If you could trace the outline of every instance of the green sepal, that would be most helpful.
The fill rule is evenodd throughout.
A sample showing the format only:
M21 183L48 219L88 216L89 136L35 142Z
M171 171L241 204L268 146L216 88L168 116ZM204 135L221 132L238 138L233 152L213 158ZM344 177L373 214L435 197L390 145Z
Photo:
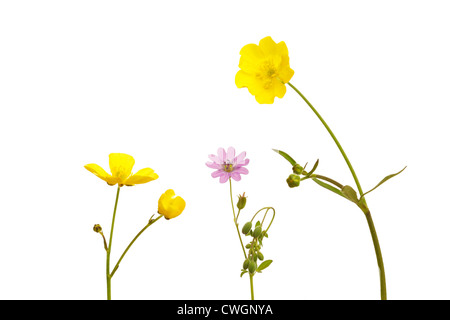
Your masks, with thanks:
M246 270L240 270L242 271L240 275L241 278L245 273L249 272Z
M356 204L360 203L356 192L351 186L347 185L343 187L341 191L344 196L344 197L353 202Z
M346 198L340 190L324 182L316 178L312 178L312 180L322 187L327 189L345 198Z
M256 270L257 271L259 272L265 269L270 266L270 264L274 261L272 260L266 260L264 261L260 264Z
M404 170L406 169L406 165L403 169L398 172L394 174L389 175L387 176L378 183L375 187L370 190L366 192L361 196L363 196L369 193L377 188L382 184L393 177L399 174Z
M278 153L288 161L290 162L292 166L295 166L296 165L296 161L286 153L280 150L273 149L274 151Z
M304 179L310 177L314 172L317 168L319 163L319 158L315 163L311 171L306 174L304 178Z

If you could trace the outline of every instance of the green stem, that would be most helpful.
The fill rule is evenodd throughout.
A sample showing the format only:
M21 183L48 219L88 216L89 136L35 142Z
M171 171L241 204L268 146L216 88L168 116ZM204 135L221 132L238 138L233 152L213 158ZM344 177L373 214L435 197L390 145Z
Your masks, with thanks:
M127 247L116 264L111 274L111 278L112 278L118 268L120 263L124 257L125 255L133 244L144 231L150 226L160 219L163 215L160 215L159 217L153 220L150 220L150 221L134 238Z
M253 281L253 274L249 274L250 278L250 282L251 294L251 300L254 300L254 296Z
M350 170L357 187L360 194L361 200L365 205L366 209L362 209L366 216L374 245L380 274L381 300L387 300L386 287L385 274L382 256L381 251L373 221L364 199L363 195L364 195L363 191L356 174L347 156L339 142L334 134L330 128L325 121L318 112L300 91L294 86L289 82L288 83L289 86L300 95L300 97L304 100L319 119L327 130L331 136L340 151Z
M110 264L110 257L112 244L114 225L117 207L119 196L120 190L120 186L118 186L115 203L112 221L111 226L110 236L108 248L107 253L106 269L107 289L107 299L111 301L111 285Z
M347 156L339 142L334 134L330 128L325 121L317 111L301 92L289 82L288 81L288 85L296 91L303 99L308 105L311 109L316 115L330 134L337 146L345 160L350 170L356 184L361 196L363 195L363 192L361 186L354 170Z
M386 281L383 260L381 250L375 228L370 212L367 212L365 215L368 223L372 238L376 254L378 266L379 267L380 279L381 296L381 300L387 300L386 283Z
M229 179L230 189L230 196L233 213L234 218L234 222L239 238L241 245L245 258L246 260L247 258L247 254L246 256L245 248L243 244L238 225L233 202L232 191L232 187L231 178Z

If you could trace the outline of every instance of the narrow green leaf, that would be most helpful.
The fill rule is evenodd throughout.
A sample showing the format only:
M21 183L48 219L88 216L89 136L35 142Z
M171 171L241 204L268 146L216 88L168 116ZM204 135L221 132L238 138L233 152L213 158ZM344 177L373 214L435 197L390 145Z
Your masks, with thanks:
M347 185L343 187L341 191L344 196L345 197L349 200L357 204L359 200L356 191L350 186Z
M286 153L280 150L273 149L274 151L278 153L286 159L286 160L290 162L292 166L295 166L296 162L295 160Z
M317 168L319 163L319 158L315 163L311 171L306 174L304 178L307 178L312 175Z
M249 272L247 270L243 270L240 275L241 278L245 273Z
M402 170L394 174L389 175L387 176L378 183L375 187L368 191L363 194L363 196L369 193L377 188L382 184L393 177L401 173L402 171L406 169L406 165Z
M338 189L316 178L312 178L312 180L322 187L327 189L345 198L347 198L342 194L341 190Z
M270 260L266 260L262 262L258 267L256 271L261 271L265 269L270 266L270 264L274 261Z

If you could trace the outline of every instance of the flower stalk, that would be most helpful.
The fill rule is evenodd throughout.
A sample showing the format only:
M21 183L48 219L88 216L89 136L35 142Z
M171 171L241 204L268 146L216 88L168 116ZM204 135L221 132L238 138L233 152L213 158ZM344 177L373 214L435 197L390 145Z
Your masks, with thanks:
M237 215L234 206L233 198L232 179L240 182L242 174L247 175L248 171L245 167L249 164L249 159L246 159L246 152L242 152L236 156L234 147L229 147L227 151L219 147L217 155L211 154L209 156L210 162L205 163L208 167L216 170L210 175L214 178L219 178L219 183L226 183L229 179L229 192L233 216L233 221L238 234L239 241L244 255L244 260L241 271L241 277L248 272L250 279L250 287L251 299L254 300L254 295L253 278L256 272L260 273L272 263L272 260L263 261L265 256L260 252L262 245L263 237L268 237L267 230L262 231L262 225L269 209L273 209L273 216L269 226L272 224L275 214L275 209L268 207L261 209L255 214L251 220L244 224L241 232L246 236L251 236L251 242L244 246L239 226L238 219L241 212L246 206L247 198L244 193L239 196L236 206L238 210ZM262 222L258 221L253 231L252 229L252 222L256 215L264 209L267 209ZM258 260L261 260L261 264L258 267ZM248 248L248 254L246 251Z
M109 186L118 185L117 190L113 213L109 240L109 244L106 243L105 237L99 224L94 225L94 232L100 233L103 239L104 245L106 252L106 271L107 293L107 299L111 301L111 280L118 268L122 260L133 244L146 229L164 216L168 220L176 217L182 213L186 204L184 199L175 195L175 193L171 188L162 194L158 202L158 212L160 215L157 219L150 218L147 224L133 239L127 247L116 264L112 272L110 272L112 243L113 239L114 227L121 186L133 186L137 184L143 184L158 179L158 175L150 168L144 168L133 174L132 171L135 161L133 157L127 154L119 153L111 153L109 156L109 163L111 174L107 173L103 168L98 165L93 163L85 165L86 169L107 183Z
M371 215L366 202L364 198L364 194L361 186L355 171L351 163L341 145L331 129L322 117L318 112L306 98L295 86L288 82L287 84L303 99L314 113L319 119L326 129L334 141L342 155L352 175L359 192L360 196L360 201L363 205L359 206L364 213L366 217L368 223L372 238L375 250L380 277L380 284L381 300L387 300L386 281L385 272L381 250L376 231ZM331 179L324 179L329 181ZM315 177L319 178L318 176Z
M106 259L106 270L107 290L107 300L111 300L111 279L112 275L110 273L110 259L112 243L114 227L115 218L116 214L118 201L120 192L120 186L118 186L116 196L112 221L111 226L110 236Z

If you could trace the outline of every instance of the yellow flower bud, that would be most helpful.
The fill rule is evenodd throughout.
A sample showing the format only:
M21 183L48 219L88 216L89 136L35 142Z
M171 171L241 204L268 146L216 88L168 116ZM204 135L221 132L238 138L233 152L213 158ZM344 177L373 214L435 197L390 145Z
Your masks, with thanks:
M102 232L102 228L99 224L95 224L93 228L94 231L98 233Z
M298 164L295 164L292 169L294 173L300 175L303 171L305 169Z
M298 187L300 183L300 176L299 176L296 174L291 174L287 179L286 181L288 184L290 188Z
M171 189L169 189L164 193L163 193L159 199L158 204L158 213L162 214L167 219L171 219L176 217L182 213L185 208L186 203L184 199L179 196L175 196L175 192Z

